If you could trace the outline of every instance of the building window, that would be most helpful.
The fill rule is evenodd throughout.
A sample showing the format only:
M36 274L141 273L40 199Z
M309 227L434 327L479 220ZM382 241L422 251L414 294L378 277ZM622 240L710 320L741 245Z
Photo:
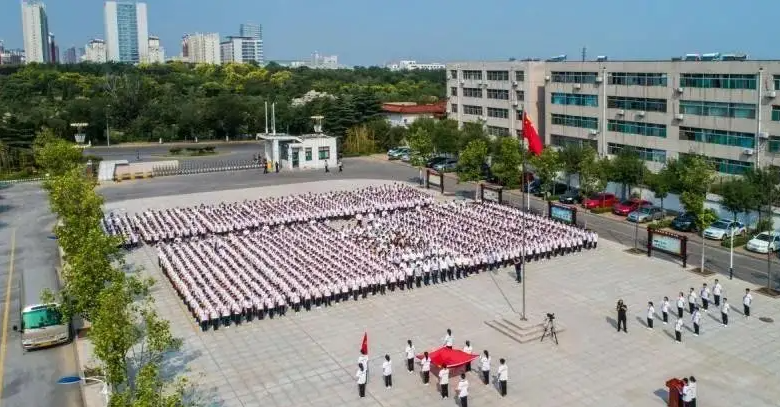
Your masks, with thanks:
M509 79L509 72L507 71L487 71L487 80L490 81L508 81Z
M771 120L774 121L780 121L780 106L773 105L772 107Z
M757 89L757 75L753 74L707 74L689 73L680 75L680 86L684 88L707 88L730 89L746 89L753 90Z
M523 110L517 110L516 113L516 120L523 120Z
M647 123L616 120L608 120L608 130L610 131L627 134L633 134L646 136L666 138L667 130L667 126L662 124Z
M572 145L583 147L587 145L591 146L594 150L598 150L598 141L594 140L558 135L553 134L551 137L551 143L553 146L564 147Z
M779 153L780 151L780 138L776 137L771 137L768 142L768 151L772 153Z
M508 100L509 100L509 91L507 90L495 89L488 89L487 92L487 98L491 99Z
M311 161L313 156L312 148L305 148L305 161Z
M524 101L524 91L518 90L516 91L515 92L516 96L516 100L519 101Z
M581 106L598 107L598 95L578 94L556 93L552 93L551 98L551 103L561 105L572 105Z
M611 85L640 86L660 86L667 87L667 74L663 73L638 73L616 72L609 73L608 83Z
M466 80L482 80L482 71L480 70L464 70L463 73L463 79Z
M726 159L715 157L704 157L707 162L714 166L715 170L721 173L733 175L739 175L743 174L755 165L751 162L747 162L743 161ZM690 154L680 153L681 158Z
M524 71L515 71L515 81L522 82L523 82L525 78Z
M465 97L482 98L482 89L480 88L463 88L463 96Z
M497 118L501 118L505 119L509 117L509 113L508 109L496 108L488 107L487 110L487 116L490 117Z
M780 90L780 75L775 75L773 76L774 86L774 90Z
M320 160L329 160L330 158L330 148L326 146L327 147L319 147L318 150L318 156Z
M453 79L457 79L458 77L458 71L456 70L450 70L450 78Z
M598 119L591 117L574 116L558 114L551 114L551 121L553 125L560 125L565 126L591 129L598 130Z
M451 96L457 96L458 94L457 87L451 87L450 92L451 92Z
M483 108L480 106L467 105L463 105L463 113L467 115L471 115L482 116L483 112Z
M679 127L679 134L680 140L694 141L706 143L740 147L745 148L755 148L755 135L751 133L734 132L730 131L699 128L685 127Z
M458 104L452 103L451 106L451 112L453 113L457 113L458 111Z
M619 154L623 149L630 149L637 153L642 160L647 161L665 163L666 161L666 151L664 150L635 146L633 146L615 143L608 143L608 154L615 155Z
M576 83L580 84L585 83L596 83L596 79L598 76L597 72L562 72L552 71L551 74L551 81L559 83Z
M736 118L755 119L756 115L756 105L752 104L702 101L694 101L680 100L680 113L702 116L727 117Z
M501 137L509 136L509 129L504 127L494 126L487 126L487 133L488 135Z
M667 113L667 101L664 99L638 98L629 97L609 96L608 99L608 108L641 111Z

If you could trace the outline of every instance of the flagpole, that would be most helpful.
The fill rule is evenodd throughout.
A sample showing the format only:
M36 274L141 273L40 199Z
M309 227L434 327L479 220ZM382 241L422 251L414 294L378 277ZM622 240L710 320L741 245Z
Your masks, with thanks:
M527 279L526 270L525 258L527 254L527 237L526 233L527 229L526 224L526 220L529 208L527 207L522 219L523 237L521 248L521 273L522 295L522 312L521 321L527 321L526 304L526 283ZM530 187L526 181L526 157L527 153L525 145L525 135L524 133L520 140L522 144L521 152L522 156L522 179L524 191L527 199L529 191L525 188ZM525 130L526 115L527 113L523 107L523 134Z

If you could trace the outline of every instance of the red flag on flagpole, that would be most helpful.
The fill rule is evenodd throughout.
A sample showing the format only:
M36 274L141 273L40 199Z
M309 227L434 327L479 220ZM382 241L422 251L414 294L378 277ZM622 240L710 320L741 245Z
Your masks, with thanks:
M542 142L536 129L533 123L530 119L525 111L523 113L523 136L528 142L528 147L529 151L535 155L540 155L543 149Z
M362 340L361 349L361 354L363 354L367 355L368 353L368 343L367 332L364 332L364 335Z

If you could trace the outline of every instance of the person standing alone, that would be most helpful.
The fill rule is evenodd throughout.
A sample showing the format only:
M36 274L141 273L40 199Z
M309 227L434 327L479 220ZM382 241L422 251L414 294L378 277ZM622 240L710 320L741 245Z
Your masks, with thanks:
M405 350L405 354L407 362L407 369L409 374L414 374L414 367L415 349L413 344L411 340L407 340L407 345Z
M721 307L721 315L723 327L727 327L728 325L728 316L730 308L730 306L728 303L727 298L724 297L723 300Z
M482 376L482 380L485 385L489 385L490 379L490 365L491 361L488 350L484 350L483 355L480 359L480 368Z
M669 299L669 298L665 296L662 303L662 315L663 323L664 325L668 324L668 316L670 308Z
M423 357L420 362L421 366L422 379L425 386L429 386L430 370L431 360L427 351L423 353Z
M367 373L362 364L358 364L358 369L356 375L357 382L358 386L358 393L360 398L365 398L365 393L367 378Z
M676 303L677 307L677 317L678 319L683 317L683 312L685 304L685 300L683 292L680 292Z
M720 307L720 304L722 292L722 287L718 279L715 279L715 283L712 290L713 295L714 299L714 304L716 307Z
M500 364L498 368L497 374L499 383L499 391L501 396L504 397L507 395L508 368L505 359L501 358L499 362Z
M702 309L705 314L708 310L709 301L710 295L710 290L707 285L708 284L704 283L702 288L700 291L700 296L702 303Z
M627 307L624 303L622 299L619 299L616 306L617 314L617 331L620 332L622 326L624 332L627 333L627 329L626 325L627 319Z
M690 288L690 293L689 291L688 297L689 313L693 314L696 304L697 296L694 288Z
M449 376L449 369L445 363L440 370L438 375L439 379L440 389L441 393L441 397L443 400L448 398L449 394L448 392Z
M460 407L468 407L468 388L469 384L466 378L465 373L461 373L459 382L457 387L458 395L460 402Z
M745 292L746 292L744 296L743 297L743 313L745 318L749 318L750 316L750 309L752 302L752 295L749 288L746 288Z
M682 318L678 318L675 325L675 339L676 343L681 343L682 332L683 324L683 320Z
M648 302L647 317L647 329L649 330L653 330L653 324L655 315L655 311L654 307L653 302Z
M698 306L697 308L696 306L692 315L692 322L694 330L694 336L699 336L701 319L701 311Z
M387 390L388 389L392 388L392 364L390 358L390 356L386 354L385 356L385 360L382 365L382 369L384 381Z

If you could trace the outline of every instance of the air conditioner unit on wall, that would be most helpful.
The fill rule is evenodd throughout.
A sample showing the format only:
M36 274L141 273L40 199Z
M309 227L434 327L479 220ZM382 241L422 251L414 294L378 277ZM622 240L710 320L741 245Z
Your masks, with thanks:
M680 121L684 120L684 115L680 113L679 113L675 115L675 120Z
M676 92L678 93L682 93L684 92L684 88L682 87L678 87L677 89L676 87Z
M519 101L514 100L512 104L514 105L512 106L517 106L519 105Z
M768 90L770 91L766 91L765 96L767 98L775 98L777 95L775 90Z
M759 132L758 135L760 139L769 139L770 135L768 132Z
M518 86L518 82L517 81L513 81L512 85L513 87L517 87Z
M545 77L545 81L550 81L551 79L552 78L548 75L546 76Z
M580 84L574 84L574 89L577 90L581 89L582 85Z
M599 131L594 129L591 129L589 132L589 133L591 136L595 136L599 134Z
M625 110L621 109L622 110L618 110L616 114L619 116L624 116L625 114Z
M462 87L465 83L465 81L464 80L460 80L460 84Z
M743 154L748 156L752 156L754 154L754 150L749 148L747 148L743 150Z
M638 113L637 111L637 116L642 117L643 117L647 114L646 113L645 111L639 111Z
M598 84L603 82L603 78L601 76L597 76L599 77L596 77L595 82L596 83Z

